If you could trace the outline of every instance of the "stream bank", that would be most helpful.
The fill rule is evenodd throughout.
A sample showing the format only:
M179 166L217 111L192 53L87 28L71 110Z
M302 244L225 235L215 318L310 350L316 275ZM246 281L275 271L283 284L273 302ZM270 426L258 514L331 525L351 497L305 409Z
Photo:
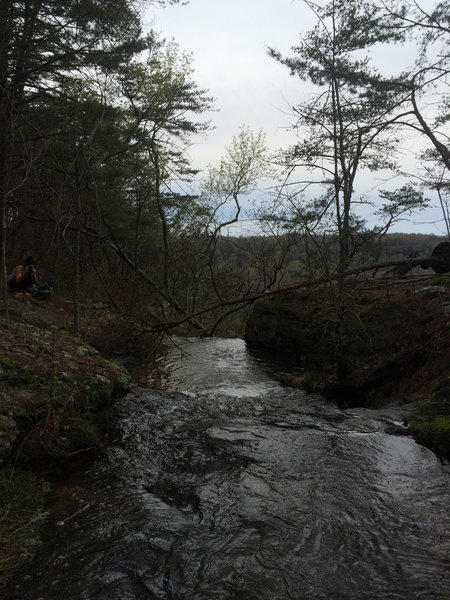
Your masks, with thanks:
M135 387L118 405L117 442L98 453L54 474L55 489L49 504L42 545L22 577L12 580L2 596L3 600L127 600L289 600L296 597L312 600L397 600L449 598L450 578L449 467L404 432L400 434L403 409L344 409L321 396L278 385L264 361L249 353L241 339L197 338L173 339L167 354L159 359L158 390L154 389L151 368L143 388Z
M250 347L287 356L292 367L289 372L280 375L280 382L322 394L347 406L380 407L390 403L415 403L416 409L410 418L410 430L418 440L429 446L445 457L450 458L450 279L448 275L434 277L425 282L413 279L386 284L368 280L351 285L346 306L342 334L343 355L341 359L344 374L337 382L334 366L334 356L336 344L336 320L331 290L323 287L311 292L292 292L264 299L256 303L247 323L245 338Z
M47 485L17 465L31 467L39 452L42 459L74 455L81 449L102 446L104 427L108 428L115 413L113 397L125 393L130 379L123 368L104 359L89 345L74 338L68 331L71 315L66 305L55 298L47 303L18 302L8 321L0 323L6 341L0 355L2 397L17 402L16 429L5 427L4 441L15 434L9 448L20 448L12 479L10 471L3 469L0 480L1 496L4 502L0 509L9 514L13 532L20 528L27 535L23 538L12 537L5 543L6 530L0 531L3 552L0 556L0 565L4 578L31 556L36 548ZM161 450L164 464L153 473L151 465L145 464L137 479L151 471L151 483L130 482L131 490L160 497L155 506L173 505L190 519L191 510L197 516L199 489L191 494L190 483L185 490L184 479L189 476L176 454L190 448L191 429L199 427L200 440L206 451L210 450L211 431L215 435L214 422L230 410L237 421L232 423L238 434L229 437L228 424L219 436L214 454L197 473L197 447L192 448L193 473L208 478L217 468L227 474L230 460L241 441L241 428L253 428L245 421L254 403L258 411L270 411L270 428L307 433L308 443L299 438L300 458L310 446L313 451L318 429L333 441L336 434L326 424L316 425L316 407L299 408L304 399L289 395L283 402L277 399L270 410L256 402L260 395L273 394L271 380L256 384L253 363L244 367L248 359L240 346L205 342L184 347L183 353L188 355L195 346L197 369L203 378L198 385L198 400L186 386L192 376L192 365L183 363L177 367L184 397L147 397L148 389L142 391L142 420L149 419L149 431L144 435L152 458ZM430 291L418 297L403 293L355 295L350 309L358 318L349 326L348 353L353 393L368 390L365 406L378 405L394 400L417 406L414 422L423 428L414 434L419 440L429 423L444 423L442 440L448 440L445 412L449 396L447 300L442 291ZM248 342L258 346L249 334L252 326L265 340L272 353L285 349L295 367L285 378L287 382L311 390L335 393L330 381L324 376L333 348L333 315L328 305L317 295L307 311L307 296L292 295L275 298L279 305L264 305L268 320L250 320L247 332ZM395 459L398 442L404 449L404 458L412 450L420 461L424 457L402 429L402 424L389 417L386 430L383 419L369 426L369 438L377 438L379 426L395 444L386 464ZM132 395L121 406L131 420L130 445L134 444L135 429L139 427ZM328 415L325 422L338 423L349 418L318 399L317 408ZM293 412L306 411L297 424L288 422L292 415L281 418L287 401ZM367 413L358 414L349 431L355 430L356 439L367 432L356 425ZM172 480L171 463L180 466L181 489ZM82 500L87 505L96 492L96 476ZM176 455L165 463L164 450L169 442ZM166 369L169 378L178 375L173 372L177 364L169 360ZM205 372L206 348L210 348L211 370ZM117 514L117 543L121 541L121 514ZM189 415L188 423L179 422L181 408ZM233 369L245 380L237 387ZM167 412L164 423L158 422L160 410ZM74 494L80 494L80 481L73 483ZM105 478L110 476L112 464L105 464ZM254 440L261 439L263 430L255 430ZM102 494L98 500L99 508L106 502ZM275 388L273 392L280 399L284 394ZM12 409L4 415L11 420ZM446 448L435 447L443 455ZM354 458L349 469L353 476ZM112 455L123 450L112 448ZM355 403L355 395L346 398ZM327 450L334 452L333 443ZM436 436L434 424L431 435Z
M36 547L40 520L43 514L44 498L49 485L30 471L38 463L62 459L90 449L102 447L107 442L105 437L115 421L115 400L127 393L131 379L123 367L104 358L93 348L70 333L72 314L69 305L55 297L45 301L26 300L10 297L7 318L0 321L1 344L0 349L0 525L0 586L19 564L28 559Z

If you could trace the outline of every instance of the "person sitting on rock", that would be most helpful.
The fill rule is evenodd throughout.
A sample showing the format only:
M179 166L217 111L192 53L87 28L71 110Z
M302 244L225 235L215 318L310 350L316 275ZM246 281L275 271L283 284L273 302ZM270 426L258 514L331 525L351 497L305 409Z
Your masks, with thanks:
M23 264L17 265L14 269L8 280L8 289L12 292L32 295L37 286L37 273L34 264L33 257L29 256L24 260Z

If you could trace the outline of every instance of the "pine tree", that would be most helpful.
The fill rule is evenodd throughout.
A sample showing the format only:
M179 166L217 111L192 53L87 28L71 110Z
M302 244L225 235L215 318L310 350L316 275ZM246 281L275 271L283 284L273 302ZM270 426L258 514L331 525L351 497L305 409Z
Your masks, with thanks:
M296 118L295 128L300 138L297 144L285 152L285 162L290 170L301 170L311 175L304 177L303 190L320 185L324 216L331 213L334 217L339 244L339 255L337 269L336 319L337 323L336 363L338 377L345 376L341 334L347 295L346 273L350 266L353 254L352 242L355 219L355 185L361 169L375 170L395 167L395 149L398 142L393 134L396 110L407 92L394 86L374 87L373 83L381 76L370 64L367 51L375 44L391 41L395 34L380 25L378 6L351 0L332 0L321 7L307 0L307 4L317 17L317 26L303 37L299 45L294 48L295 57L285 58L273 49L271 55L290 69L291 73L312 84L318 89L314 98L292 108Z

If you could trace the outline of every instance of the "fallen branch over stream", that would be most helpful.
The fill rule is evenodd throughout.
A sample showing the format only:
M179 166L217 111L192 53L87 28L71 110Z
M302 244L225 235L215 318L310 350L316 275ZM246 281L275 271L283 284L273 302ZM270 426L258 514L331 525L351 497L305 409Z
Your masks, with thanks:
M298 283L285 286L255 294L235 299L223 300L215 304L199 310L181 319L174 321L170 321L154 327L155 330L166 330L174 328L201 315L217 310L226 306L247 305L251 304L260 299L278 295L289 292L334 282L338 280L338 274L335 272L329 276L325 276ZM346 278L366 272L398 267L408 267L411 269L417 266L424 268L443 265L440 258L431 257L429 258L420 258L396 260L382 263L375 263L348 270L345 274Z
M177 299L153 280L150 276L137 266L118 242L111 228L104 218L104 223L110 232L111 238L101 235L92 228L85 225L84 233L108 244L123 261L136 273L149 284L151 288L175 310L182 317L174 321L167 321L150 327L148 331L166 331L177 327L185 323L189 323L197 333L204 337L211 336L217 324L208 332L196 318L200 316L227 306L242 306L249 305L260 299L280 294L337 281L339 276L337 270L329 275L290 285L284 286L254 294L228 300L222 299L217 303L191 313L187 313L186 309L179 303ZM437 273L443 273L450 272L450 242L442 242L434 249L431 257L421 258L409 258L381 263L374 263L348 270L343 276L346 278L366 272L398 267L403 267L402 276L417 265L425 269L431 267Z

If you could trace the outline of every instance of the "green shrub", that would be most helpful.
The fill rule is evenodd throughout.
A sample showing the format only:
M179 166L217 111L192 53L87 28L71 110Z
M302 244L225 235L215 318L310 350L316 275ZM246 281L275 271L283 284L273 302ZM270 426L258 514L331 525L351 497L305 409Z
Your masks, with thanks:
M450 418L449 414L444 416L438 416L422 419L414 420L410 425L410 430L418 441L437 450L441 454L446 457L450 457Z

